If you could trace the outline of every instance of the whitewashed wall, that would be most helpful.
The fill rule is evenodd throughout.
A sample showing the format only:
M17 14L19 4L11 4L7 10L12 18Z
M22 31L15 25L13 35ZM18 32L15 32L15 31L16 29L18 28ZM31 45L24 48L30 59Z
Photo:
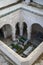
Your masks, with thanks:
M0 28L4 26L2 25L9 24L10 24L12 28L13 38L14 40L15 38L15 26L17 22L19 22L20 10L17 10L17 11L7 15L7 16L2 17L1 19L0 17Z
M37 14L32 13L28 11L23 10L23 14L22 12L23 15L22 15L24 19L24 21L25 21L27 25L28 35L28 39L30 39L31 35L31 28L32 24L37 23L41 25L43 28L43 16L40 16Z
M28 37L29 40L31 36L31 28L32 24L37 23L41 25L43 28L43 16L41 16L39 15L26 10L22 10L24 9L20 10L22 9L18 10L12 13L7 15L7 16L2 17L0 20L0 28L4 25L6 24L10 24L12 28L12 33L13 33L12 37L13 35L13 40L15 40L15 33L16 29L15 26L17 22L20 22L20 35L24 34L23 33L23 23L24 21L27 25Z

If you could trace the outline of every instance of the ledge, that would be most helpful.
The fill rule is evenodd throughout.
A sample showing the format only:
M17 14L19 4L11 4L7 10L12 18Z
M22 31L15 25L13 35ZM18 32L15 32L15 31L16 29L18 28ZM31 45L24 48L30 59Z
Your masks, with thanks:
M43 0L33 0L33 2L35 2L41 5L43 5Z
M15 12L15 11L20 9L21 8L21 4L17 4L17 5L10 7L3 9L0 11L0 18L5 16L13 12Z
M43 9L39 9L34 7L28 6L24 4L18 4L14 6L13 6L0 10L0 18L6 15L8 15L9 12L9 14L17 10L22 9L29 12L35 13L36 15L43 16Z
M20 0L0 0L0 8L1 8L10 4L18 2Z
M43 16L43 9L40 9L35 7L24 5L25 6L21 5L24 6L22 8L33 13L36 13L34 14L41 16L39 15Z

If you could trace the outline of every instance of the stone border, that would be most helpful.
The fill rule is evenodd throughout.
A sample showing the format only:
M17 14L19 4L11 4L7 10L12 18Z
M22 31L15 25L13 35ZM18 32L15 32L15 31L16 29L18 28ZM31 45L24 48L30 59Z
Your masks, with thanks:
M5 44L1 41L0 42L0 50L9 58L15 63L18 65L32 65L43 52L43 42L32 52L31 53L28 57L24 58L23 58L11 49Z

